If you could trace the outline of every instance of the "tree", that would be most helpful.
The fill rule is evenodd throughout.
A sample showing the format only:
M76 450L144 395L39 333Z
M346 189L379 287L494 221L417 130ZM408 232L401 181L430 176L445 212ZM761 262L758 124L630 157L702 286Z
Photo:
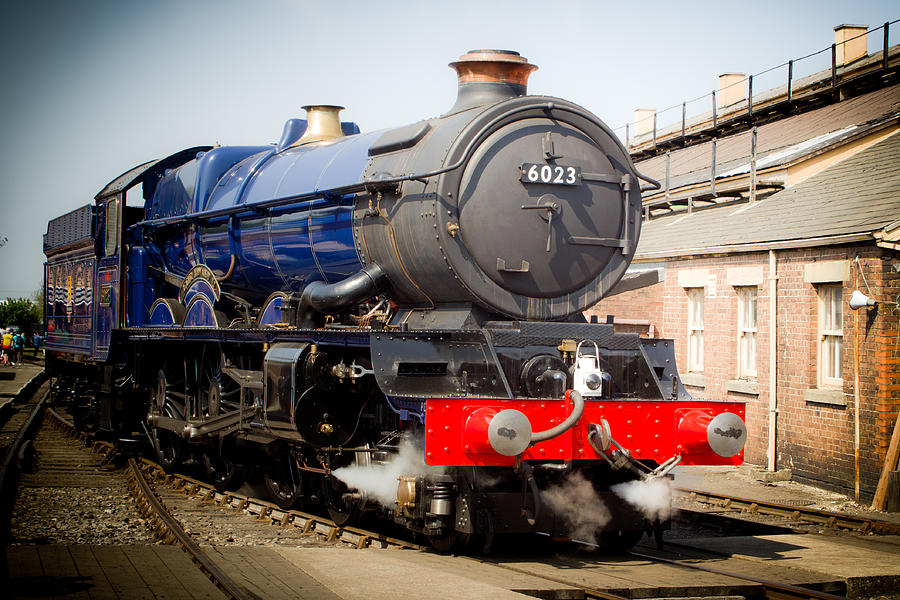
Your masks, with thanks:
M41 286L32 294L31 299L37 311L37 323L43 323L44 311L45 283L41 283Z
M41 319L37 307L31 300L7 298L5 302L0 303L0 326L4 327L17 326L27 335L30 335L35 325L39 323Z

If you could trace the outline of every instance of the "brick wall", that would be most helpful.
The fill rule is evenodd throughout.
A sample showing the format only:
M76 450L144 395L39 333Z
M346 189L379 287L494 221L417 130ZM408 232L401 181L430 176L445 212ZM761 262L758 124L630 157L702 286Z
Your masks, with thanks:
M872 497L900 403L900 313L887 304L856 312L849 309L849 296L856 287L877 300L893 303L900 292L900 276L891 265L900 262L900 255L871 246L836 246L777 251L777 330L776 355L778 412L776 454L776 468L792 467L795 478L852 494L856 476L854 437L854 321L859 317L860 467L860 485L864 499ZM746 253L667 260L665 282L608 298L589 311L603 321L610 314L629 320L646 320L653 324L656 336L674 338L678 365L690 392L697 397L747 402L748 445L744 456L747 463L767 465L769 386L769 252ZM818 395L814 392L827 389L818 384L819 320L818 283L810 282L806 265L845 260L850 264L849 280L842 283L843 332L842 388ZM747 277L734 279L734 272L757 274L757 376L738 381L737 323L738 297L734 282L747 283ZM687 374L688 301L685 287L704 286L704 368L702 374ZM855 261L856 256L869 287L861 280Z
M885 303L877 305L877 310L869 309L860 331L861 361L865 356L865 364L874 364L874 376L860 377L860 389L864 396L873 400L872 409L865 422L871 430L863 429L863 440L868 440L871 445L871 450L862 454L868 483L877 482L900 408L900 310L896 303L900 298L900 275L893 266L900 263L900 253L885 250L882 257L862 259L863 271L868 279L872 297ZM873 271L879 274L874 277L869 276ZM861 289L868 291L864 283ZM861 373L867 373L866 369L861 369Z

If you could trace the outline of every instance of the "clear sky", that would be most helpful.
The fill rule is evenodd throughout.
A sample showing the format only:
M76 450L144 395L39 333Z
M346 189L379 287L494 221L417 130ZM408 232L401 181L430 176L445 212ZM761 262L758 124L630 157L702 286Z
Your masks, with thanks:
M633 119L633 108L666 108L710 92L722 72L756 73L831 45L834 25L847 23L877 26L900 17L898 0L713 2L709 1L517 1L455 0L451 2L240 0L46 0L7 3L0 26L2 157L0 167L0 242L0 298L30 296L42 283L42 238L48 220L85 204L112 179L136 165L196 145L266 144L278 141L286 118L303 117L302 104L345 105L343 119L356 121L364 131L398 126L441 114L455 101L455 75L446 65L472 48L515 49L539 67L529 82L529 92L566 98L587 107L616 129ZM892 27L891 44L900 43L900 22ZM880 39L870 41L870 51L880 50Z

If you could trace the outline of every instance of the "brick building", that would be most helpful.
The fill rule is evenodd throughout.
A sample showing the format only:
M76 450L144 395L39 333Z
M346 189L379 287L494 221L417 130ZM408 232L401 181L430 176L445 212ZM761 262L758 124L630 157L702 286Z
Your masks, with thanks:
M663 189L646 193L641 238L628 278L591 312L603 320L613 314L618 327L653 337L673 338L683 382L694 396L746 401L749 436L745 461L771 469L791 468L795 479L870 499L876 488L900 404L900 186L900 88L897 77L900 49L894 47L870 56L865 50L835 54L832 70L790 88L727 100L720 113L664 131L640 131L631 149L639 171L664 183ZM878 303L853 311L847 303L856 289ZM844 26L836 28L837 46L848 37ZM630 281L643 281L645 286L629 290Z

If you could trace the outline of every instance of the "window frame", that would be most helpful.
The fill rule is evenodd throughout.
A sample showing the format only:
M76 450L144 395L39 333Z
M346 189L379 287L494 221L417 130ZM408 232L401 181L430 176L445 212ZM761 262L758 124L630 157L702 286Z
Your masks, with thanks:
M705 314L705 287L687 287L685 291L688 299L687 340L687 373L704 373L704 336L705 324L704 320ZM695 323L698 311L696 310L699 303L699 323ZM695 351L699 342L699 352Z
M738 302L736 336L737 362L737 377L741 379L755 379L758 375L758 343L759 339L758 330L758 286L735 286ZM753 356L752 365L745 361L745 350L748 344L752 344L752 352ZM752 297L752 323L745 323L745 317L749 314L750 308L749 301Z
M105 235L104 242L104 257L112 257L117 255L119 250L120 209L119 195L116 195L105 203L104 226Z
M819 284L817 291L818 320L817 331L817 383L820 388L843 388L843 382L843 286L840 282ZM841 319L838 327L834 327L835 316ZM839 359L835 361L834 351L837 346ZM835 372L829 368L837 368L839 377L834 377ZM832 320L830 329L827 320ZM834 308L838 310L831 312Z

